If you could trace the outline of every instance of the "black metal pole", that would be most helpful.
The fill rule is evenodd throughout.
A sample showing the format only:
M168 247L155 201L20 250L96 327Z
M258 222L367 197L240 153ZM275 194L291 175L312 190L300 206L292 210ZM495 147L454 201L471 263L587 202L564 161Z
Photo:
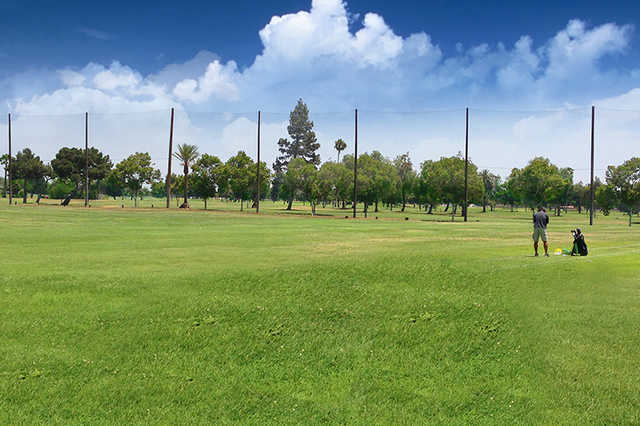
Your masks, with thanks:
M594 180L594 133L595 111L595 106L592 106L591 123L591 146L590 179L590 199L591 203L590 208L590 226L594 225L593 224L594 212L595 199Z
M354 171L354 179L353 212L353 218L356 218L357 210L357 177L358 169L357 165L358 157L358 111L356 107L355 112L355 142Z
M12 147L11 124L11 115L9 112L8 117L8 141L9 163L9 205L13 204L12 203L13 196L12 177Z
M174 128L174 108L171 108L170 129L169 143L168 166L166 181L167 198L166 207L170 209L171 191L171 185L172 163L172 148Z
M465 184L464 207L464 222L467 222L468 198L468 140L469 118L469 108L466 108L466 119L465 142Z
M261 115L261 111L258 111L257 134L257 173L256 204L256 213L259 214L259 207L261 195L260 193L261 191L260 168L260 147Z
M88 207L89 201L89 172L88 149L88 111L85 114L85 207Z

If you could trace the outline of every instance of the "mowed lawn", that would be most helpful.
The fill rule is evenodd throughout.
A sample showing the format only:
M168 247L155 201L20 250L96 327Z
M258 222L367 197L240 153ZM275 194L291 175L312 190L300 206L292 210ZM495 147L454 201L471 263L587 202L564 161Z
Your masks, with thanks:
M586 258L532 257L530 213L474 213L470 223L424 222L415 211L409 220L337 218L195 211L7 206L5 201L0 207L0 424L75 423L98 424L220 424L236 422L254 424L312 423L401 424L447 423L464 424L640 423L640 225L628 228L622 215L598 216L596 227L588 228L585 214L550 218L551 248L570 248L570 228L582 226L592 253Z

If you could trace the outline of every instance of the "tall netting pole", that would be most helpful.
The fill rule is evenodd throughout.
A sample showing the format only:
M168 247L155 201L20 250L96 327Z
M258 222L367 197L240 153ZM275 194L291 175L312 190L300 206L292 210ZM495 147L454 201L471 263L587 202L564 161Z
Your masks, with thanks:
M466 108L466 120L465 127L466 125L465 134L465 184L464 205L464 222L467 222L468 200L468 140L469 118L469 108Z
M9 161L8 165L9 169L9 205L12 205L13 194L12 177L12 147L11 124L11 115L9 112L8 117L8 147Z
M257 132L257 177L256 184L257 182L256 199L256 214L259 214L259 207L261 195L260 193L261 191L260 167L261 160L260 157L260 141L261 133L260 135L261 127L261 111L258 111Z
M174 109L172 106L171 110L170 121L169 150L168 157L168 168L166 180L166 186L167 196L166 209L170 208L171 194L171 184L172 162L172 148L174 128Z
M89 172L88 149L88 111L85 114L85 207L88 207L89 203Z
M353 218L356 218L357 210L356 212L357 206L357 178L358 168L357 164L358 158L358 111L356 107L355 112L355 126L354 153L355 151L354 160L354 179L353 212Z
M594 225L593 224L594 212L595 199L594 182L594 133L595 111L595 106L592 106L591 113L591 151L590 174L590 226Z

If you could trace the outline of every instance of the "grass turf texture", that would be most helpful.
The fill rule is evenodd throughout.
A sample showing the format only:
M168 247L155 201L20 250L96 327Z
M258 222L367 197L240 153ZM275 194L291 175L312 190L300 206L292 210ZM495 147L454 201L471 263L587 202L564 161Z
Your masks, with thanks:
M108 424L143 423L440 423L636 423L640 421L640 297L640 227L626 228L624 216L598 217L597 226L588 228L585 214L550 219L551 250L570 247L570 228L582 225L592 252L585 258L532 258L530 213L495 212L483 214L473 211L471 223L427 223L420 220L351 220L221 212L7 206L0 206L0 360L0 424L42 422Z

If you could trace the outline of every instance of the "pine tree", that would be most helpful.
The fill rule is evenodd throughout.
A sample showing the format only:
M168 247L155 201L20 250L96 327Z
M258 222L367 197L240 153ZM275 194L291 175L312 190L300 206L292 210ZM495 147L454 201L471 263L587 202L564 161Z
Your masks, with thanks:
M279 149L281 154L276 160L272 167L276 173L275 180L281 181L289 163L292 159L301 158L315 166L320 165L320 157L317 151L320 145L313 130L314 122L309 120L309 110L306 104L299 98L297 105L290 114L290 121L287 129L290 139L286 138L282 138L278 141ZM289 200L287 210L291 210L294 194L289 194Z

